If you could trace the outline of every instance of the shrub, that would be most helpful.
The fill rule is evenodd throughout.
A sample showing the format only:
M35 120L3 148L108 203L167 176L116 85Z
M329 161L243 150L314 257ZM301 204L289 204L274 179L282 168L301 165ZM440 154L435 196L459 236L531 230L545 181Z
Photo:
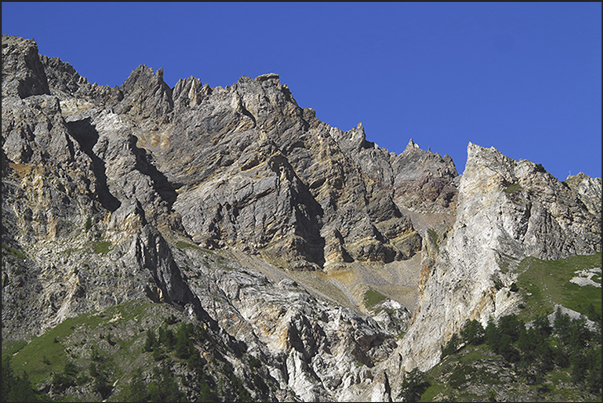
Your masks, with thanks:
M461 332L461 337L464 342L472 344L477 345L481 344L484 340L485 335L485 331L483 327L479 321L475 320L468 321L465 324Z
M144 347L144 351L148 352L152 351L158 347L158 341L155 336L155 333L150 329L148 329L146 333L147 338L146 339Z
M87 232L91 229L92 225L91 217L87 217L87 219L84 226L86 232Z
M445 347L442 348L442 355L443 357L454 353L459 349L461 342L461 340L459 336L455 333L448 342Z
M139 368L134 371L134 372L129 385L126 398L127 401L136 402L143 402L147 401L147 386L144 381L142 374L142 370Z
M72 362L66 362L64 368L64 372L67 376L74 377L79 373L77 366Z
M260 360L255 357L250 355L249 358L249 366L252 368L260 368L262 363L261 362Z
M419 368L415 368L408 373L407 373L403 381L402 385L402 389L398 397L401 398L405 402L418 402L423 392L431 385L424 380L424 373L417 369Z
M523 189L521 185L519 183L515 183L507 186L504 190L504 192L509 193L515 193L519 192Z
M63 373L55 373L52 378L51 382L53 387L57 393L63 393L68 387L75 386L75 380L74 378Z
M498 353L499 341L500 337L500 333L495 323L490 319L485 330L485 338L486 342L494 352Z
M95 379L94 386L94 390L100 394L103 399L107 399L107 398L111 393L113 388L111 384L105 371L101 371Z

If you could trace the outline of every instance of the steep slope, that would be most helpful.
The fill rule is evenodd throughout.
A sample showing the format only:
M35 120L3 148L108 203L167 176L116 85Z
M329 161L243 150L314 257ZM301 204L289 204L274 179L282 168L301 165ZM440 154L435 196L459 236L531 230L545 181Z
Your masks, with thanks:
M525 160L514 161L492 148L488 149L469 143L467 164L460 182L456 220L440 251L436 262L421 285L422 292L412 325L403 341L402 350L407 368L418 366L423 371L439 362L440 348L453 334L458 332L467 319L477 319L485 326L490 316L494 319L517 310L517 294L508 292L510 287L518 278L517 265L526 255L544 259L558 259L574 255L586 255L601 251L600 235L601 215L601 193L591 192L590 198L573 191L571 186L559 181L540 166ZM590 186L600 188L601 178L595 178ZM584 199L588 200L590 207L583 203Z
M83 369L91 355L82 349L87 342L62 325L67 319L83 323L106 312L128 312L130 306L149 307L137 317L138 331L157 330L162 320L194 325L196 348L211 385L232 382L220 388L219 399L385 401L396 397L407 368L429 368L439 360L439 347L471 316L483 320L514 310L518 301L505 293L517 276L513 269L525 255L549 259L600 251L601 179L579 175L561 183L532 162L507 159L495 150L469 145L468 165L460 177L451 158L420 149L411 139L402 154L392 153L367 140L362 124L346 132L319 121L311 108L300 108L277 74L244 77L231 86L212 88L193 77L179 81L172 89L163 80L162 73L140 65L119 88L94 85L61 59L39 55L35 41L3 35L2 130L2 302L3 342L21 347L32 340L44 344L53 329L70 335L60 346ZM135 322L106 322L102 329L113 329L118 346L137 346L138 350L122 351L92 331L91 336L112 356L142 354L134 360L148 382L152 377L150 351L141 351L142 338L126 328ZM58 398L99 399L90 382L64 389L54 386L48 368L36 375L37 386ZM175 360L169 367L185 377L178 387L192 401L205 392L191 384L200 367ZM42 355L33 353L35 344L11 350L20 369L45 368ZM116 384L108 400L121 398L136 369L125 365L110 372Z
M387 359L396 345L396 336L406 327L409 311L397 301L383 300L398 310L378 317L388 331L358 311L366 310L363 300L368 284L413 306L416 284L417 253L421 253L421 237L393 201L393 187L367 175L357 163L358 155L345 153L339 143L349 148L360 135L360 143L351 149L388 166L376 157L390 154L367 143L360 127L344 133L317 120L311 110L301 110L276 75L261 76L254 80L244 77L232 87L212 89L191 78L170 89L157 73L141 65L119 89L92 85L69 65L55 58L38 56L35 42L3 35L3 129L2 133L3 213L3 342L30 341L68 319L132 301L146 300L168 304L192 315L187 319L210 330L227 345L232 336L256 354L270 372L272 393L309 400L356 400L374 393L380 400L388 397L387 375L367 369ZM252 384L245 384L252 396L266 396ZM199 245L216 250L217 256L199 249ZM388 282L402 279L402 284L388 288ZM387 261L387 271L374 271ZM340 278L327 274L333 266ZM297 286L304 283L312 294Z

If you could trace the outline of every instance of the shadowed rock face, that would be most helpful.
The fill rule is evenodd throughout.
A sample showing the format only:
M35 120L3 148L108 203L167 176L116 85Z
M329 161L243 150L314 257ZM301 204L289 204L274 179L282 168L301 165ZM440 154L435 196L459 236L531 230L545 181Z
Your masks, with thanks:
M161 76L142 66L133 72L121 88L125 98L114 108L119 117L127 116L139 144L151 154L157 167L179 191L173 209L181 215L184 228L197 243L206 247L233 246L244 250L282 258L293 268L315 269L331 262L367 261L384 262L409 258L421 248L421 238L394 202L393 172L390 153L368 144L361 126L346 133L318 121L311 110L300 108L276 74L268 74L252 79L244 76L231 87L211 89L194 78L180 80L172 91L163 83Z
M367 140L362 123L346 132L318 120L311 108L300 108L277 74L245 77L227 88L212 88L193 77L179 80L172 89L163 81L162 73L141 65L121 86L112 88L91 84L66 62L39 55L34 41L3 35L2 128L2 186L3 298L3 337L29 339L69 317L141 298L168 303L193 316L227 345L238 339L268 368L272 385L269 392L250 389L258 400L390 400L397 395L405 368L433 366L439 360L439 348L467 318L483 319L512 311L517 303L504 295L515 278L499 269L502 260L533 256L549 259L600 251L601 180L580 174L560 182L534 163L509 159L495 150L469 144L466 172L460 177L451 158L420 149L411 139L402 154L395 154ZM365 298L375 289L384 295L375 305ZM248 374L249 368L239 362L235 368ZM500 291L493 288L494 281L504 286ZM397 341L400 332L408 330L403 340Z

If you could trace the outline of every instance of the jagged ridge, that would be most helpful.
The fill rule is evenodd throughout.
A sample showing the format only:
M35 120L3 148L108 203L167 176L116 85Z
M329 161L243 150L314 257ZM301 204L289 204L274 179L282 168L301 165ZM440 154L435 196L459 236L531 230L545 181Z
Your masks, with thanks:
M531 162L510 160L496 151L470 145L466 172L460 177L451 158L420 149L411 139L402 154L392 153L367 140L362 124L346 132L319 121L311 108L301 109L276 73L242 78L232 86L212 88L192 76L168 88L161 73L140 65L120 87L93 86L66 62L38 55L35 42L3 35L3 128L2 132L3 244L10 261L3 267L3 338L29 339L69 317L141 298L191 311L195 321L244 342L250 352L262 360L282 394L272 391L278 401L295 396L304 400L389 400L398 393L405 368L434 366L439 357L439 348L468 317L484 319L514 310L517 302L503 296L514 277L500 267L528 255L549 258L600 251L600 178L573 177L562 183ZM254 396L267 396L250 384L246 385ZM407 330L402 343L396 342L399 333ZM379 304L366 298L377 295Z

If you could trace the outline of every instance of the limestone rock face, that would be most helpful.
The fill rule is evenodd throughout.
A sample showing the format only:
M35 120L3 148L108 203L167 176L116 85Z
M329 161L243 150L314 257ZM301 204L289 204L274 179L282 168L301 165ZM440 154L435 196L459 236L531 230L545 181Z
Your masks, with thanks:
M346 133L318 121L310 110L302 110L276 74L267 74L253 79L244 76L232 87L211 89L194 78L179 81L173 92L173 110L170 114L169 92L158 83L148 85L147 92L154 105L164 103L151 112L156 119L163 113L170 124L145 131L133 130L139 141L153 156L158 168L179 189L174 208L182 217L183 225L196 242L207 247L235 246L269 256L280 256L290 262L292 267L317 269L331 262L370 261L389 261L409 258L421 248L420 235L415 232L409 219L402 214L393 200L392 173L386 179L373 175L373 165L381 165L388 171L392 171L389 161L379 157L390 154L380 149L374 155L365 153L365 148L348 145L356 136L356 129ZM137 69L122 88L126 94L133 85L129 82L143 73ZM127 94L115 111L126 110L130 98ZM160 79L149 76L143 82L148 83Z
M436 263L425 282L414 322L403 342L402 351L407 368L418 366L422 371L438 363L441 346L469 319L478 319L485 326L489 317L497 318L517 310L514 293L508 293L509 287L516 279L513 271L503 270L502 266L515 264L528 255L544 259L558 259L579 254L586 255L600 251L601 192L594 191L599 181L582 178L569 185L559 181L540 166L526 160L516 161L503 155L495 149L469 144L467 165L460 181L456 220ZM572 191L572 186L582 189L582 194ZM582 200L588 199L591 211Z
M432 213L447 213L455 208L458 189L458 181L459 177L455 166L450 156L446 155L442 157L437 153L423 150L411 139L403 153L398 156L392 164L396 173L393 179L393 184L395 188L395 199L398 204L412 210L427 214Z
M38 54L35 41L3 35L2 128L2 306L3 340L30 340L66 319L140 299L171 307L204 328L222 351L206 351L206 362L229 362L236 374L251 374L255 370L240 358L242 349L260 361L266 386L245 385L254 400L363 401L391 401L397 397L405 368L427 369L438 362L440 347L466 319L496 317L516 309L516 300L506 295L514 274L501 269L527 256L551 259L600 251L601 179L579 174L561 182L530 161L515 161L494 150L469 144L466 171L460 177L451 158L421 148L411 140L399 156L368 141L362 124L345 131L320 121L311 108L301 108L276 73L241 78L231 86L213 88L196 77L179 80L172 89L163 80L163 72L139 65L119 88L91 84L66 62Z
M593 178L589 177L583 173L580 173L576 175L569 175L564 182L567 185L575 192L580 200L595 217L600 219L601 204L602 184L601 178Z

